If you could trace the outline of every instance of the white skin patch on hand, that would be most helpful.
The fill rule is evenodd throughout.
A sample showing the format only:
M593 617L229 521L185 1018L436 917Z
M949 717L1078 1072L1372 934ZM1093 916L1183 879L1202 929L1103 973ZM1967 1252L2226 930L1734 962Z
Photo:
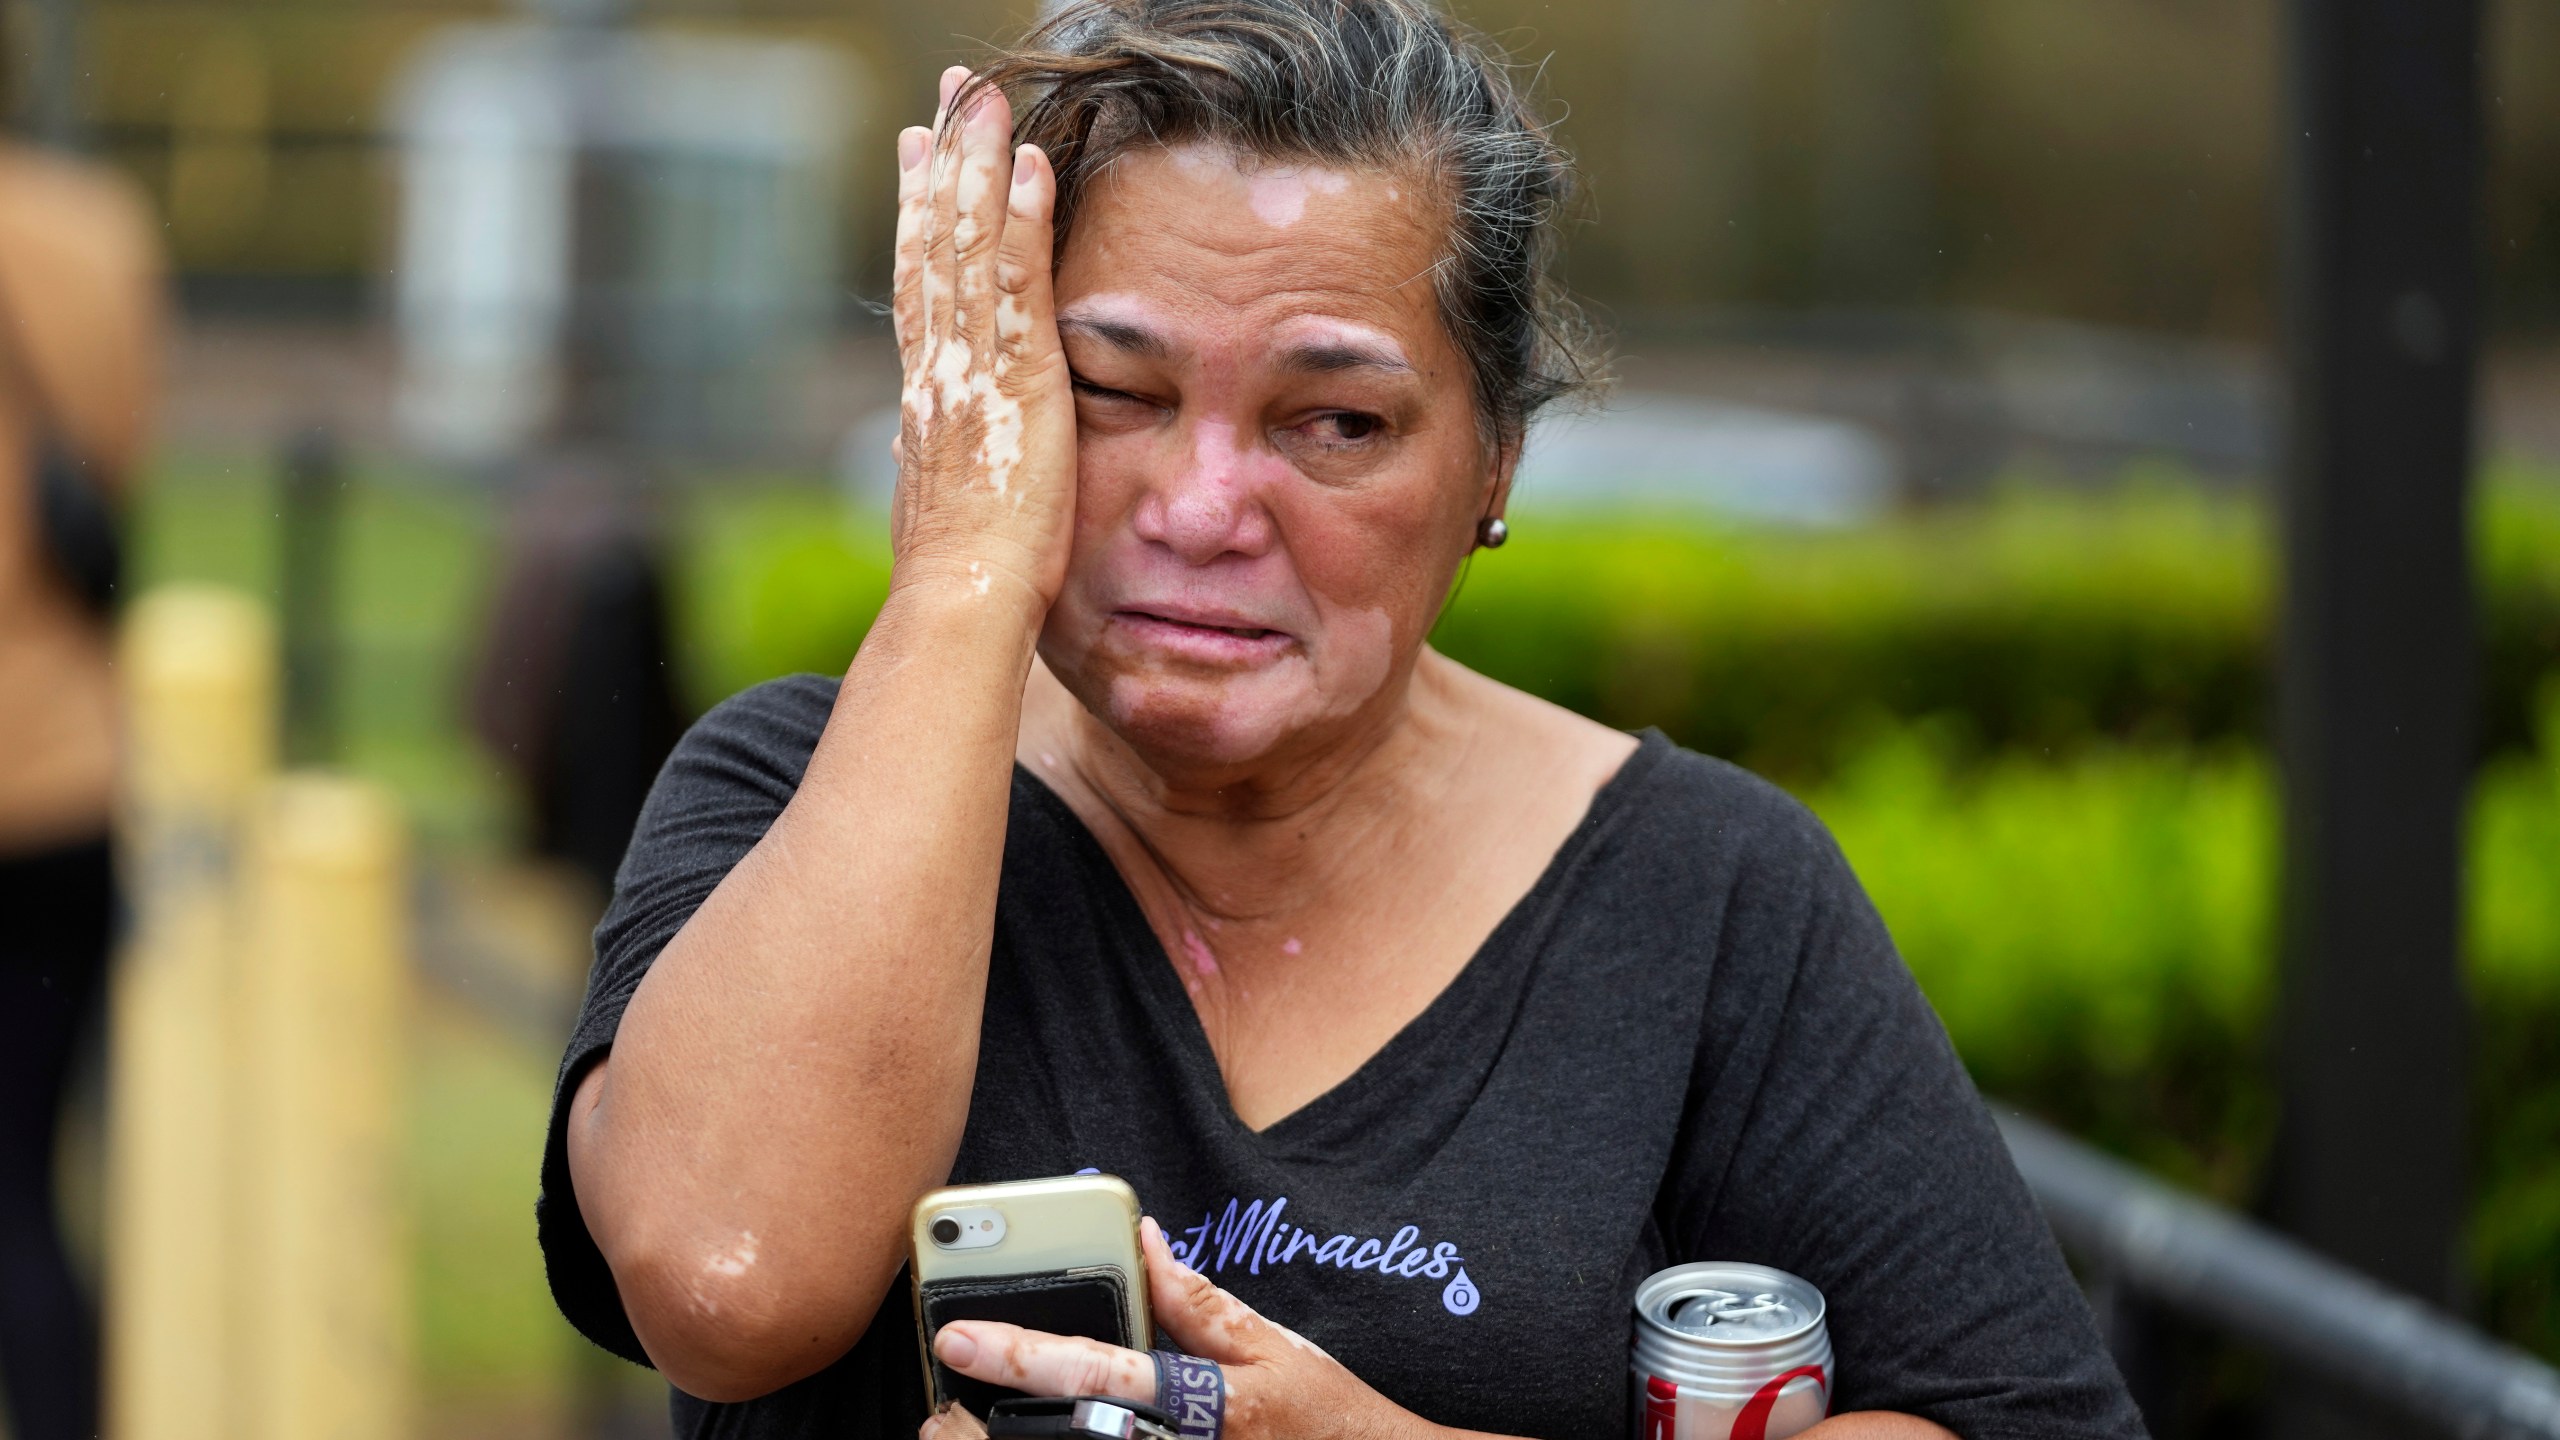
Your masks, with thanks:
M1014 473L1024 458L1023 439L1025 420L1020 404L1010 396L990 387L981 400L982 435L979 458L989 485L999 495L1008 494Z

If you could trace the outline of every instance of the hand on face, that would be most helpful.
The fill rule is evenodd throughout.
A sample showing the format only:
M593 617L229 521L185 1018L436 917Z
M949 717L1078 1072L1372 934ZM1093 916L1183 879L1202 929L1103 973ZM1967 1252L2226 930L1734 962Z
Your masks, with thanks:
M1159 1228L1149 1219L1140 1228L1156 1322L1163 1344L1219 1363L1227 1384L1222 1435L1227 1440L1323 1440L1427 1433L1429 1426L1372 1389L1314 1345L1258 1313L1173 1257ZM1082 1338L1057 1336L996 1322L970 1321L947 1324L936 1336L936 1354L947 1366L975 1378L1038 1396L1111 1396L1151 1404L1157 1393L1156 1361L1146 1354ZM955 1440L984 1433L974 1418L957 1409L925 1421L920 1440Z
M912 126L899 136L899 195L893 312L903 376L892 546L901 577L941 576L960 580L982 596L999 584L1017 588L1044 613L1061 586L1071 540L1075 497L1075 414L1052 299L1052 226L1056 177L1038 146L1009 147L1013 117L1004 95L991 89L972 96L964 112L952 108L968 72L955 66L944 74L935 130Z

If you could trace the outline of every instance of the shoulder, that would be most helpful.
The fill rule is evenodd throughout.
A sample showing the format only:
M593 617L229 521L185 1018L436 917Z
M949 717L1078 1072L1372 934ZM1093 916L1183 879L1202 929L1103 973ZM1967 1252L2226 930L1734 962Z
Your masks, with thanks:
M835 677L800 674L764 682L728 697L706 713L684 734L668 764L671 771L714 765L721 772L741 770L797 786L831 714L839 682Z
M796 745L804 752L812 750L833 708L841 677L802 673L769 680L737 692L712 707L692 729L707 739Z
M38 257L34 263L72 275L108 275L138 279L157 268L157 250L148 206L137 186L113 170L19 146L0 147L0 235L19 255Z
M1573 795L1578 809L1596 792L1616 811L1617 828L1640 831L1665 861L1728 859L1757 862L1761 867L1825 866L1838 858L1827 831L1810 811L1781 788L1736 765L1679 747L1655 730L1634 737L1469 669L1434 652L1425 652L1428 679L1481 720L1486 754L1518 783Z
M143 443L161 319L159 231L135 185L103 167L13 146L0 146L0 290L16 362L33 367L53 423L114 478L133 467Z
M1751 1030L1837 998L1832 986L1897 993L1911 983L1885 928L1828 829L1805 805L1771 782L1728 762L1682 749L1650 731L1621 779L1604 846L1594 852L1595 880L1638 935L1661 936L1661 982L1709 998L1709 1032Z
M1730 762L1682 748L1653 730L1628 765L1635 792L1628 797L1628 824L1657 858L1737 888L1819 888L1855 885L1839 849L1824 823L1803 803L1777 785Z
M612 899L595 936L600 976L610 968L628 985L727 873L759 842L795 794L832 708L836 682L823 676L800 675L759 684L718 704L690 728L662 767L639 816L616 876Z
M756 842L796 793L831 712L837 681L819 675L799 675L762 683L720 702L687 730L661 768L639 816L617 879L617 897L668 873L686 875L707 862L723 871Z

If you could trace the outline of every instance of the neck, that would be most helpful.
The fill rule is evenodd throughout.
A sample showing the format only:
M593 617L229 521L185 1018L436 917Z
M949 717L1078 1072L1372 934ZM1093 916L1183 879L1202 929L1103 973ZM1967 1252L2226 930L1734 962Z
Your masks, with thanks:
M1459 783L1475 726L1448 683L1447 662L1426 649L1401 684L1382 694L1354 725L1246 766L1194 767L1141 753L1086 710L1042 667L1035 667L1026 700L1023 757L1096 831L1154 918L1199 923L1215 931L1227 924L1281 923L1383 863L1418 818L1432 813Z

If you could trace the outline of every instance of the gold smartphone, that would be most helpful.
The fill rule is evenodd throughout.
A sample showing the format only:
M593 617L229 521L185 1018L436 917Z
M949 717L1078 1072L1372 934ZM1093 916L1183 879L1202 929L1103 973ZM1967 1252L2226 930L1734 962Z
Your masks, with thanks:
M951 1320L997 1320L1056 1334L1083 1336L1142 1351L1151 1349L1151 1326L1144 1265L1138 1237L1139 1206L1132 1187L1115 1176L1092 1174L933 1190L918 1200L911 1214L911 1278L929 1402L935 1409L954 1399L982 1418L990 1404L1018 1393L953 1372L933 1358L932 1339Z

